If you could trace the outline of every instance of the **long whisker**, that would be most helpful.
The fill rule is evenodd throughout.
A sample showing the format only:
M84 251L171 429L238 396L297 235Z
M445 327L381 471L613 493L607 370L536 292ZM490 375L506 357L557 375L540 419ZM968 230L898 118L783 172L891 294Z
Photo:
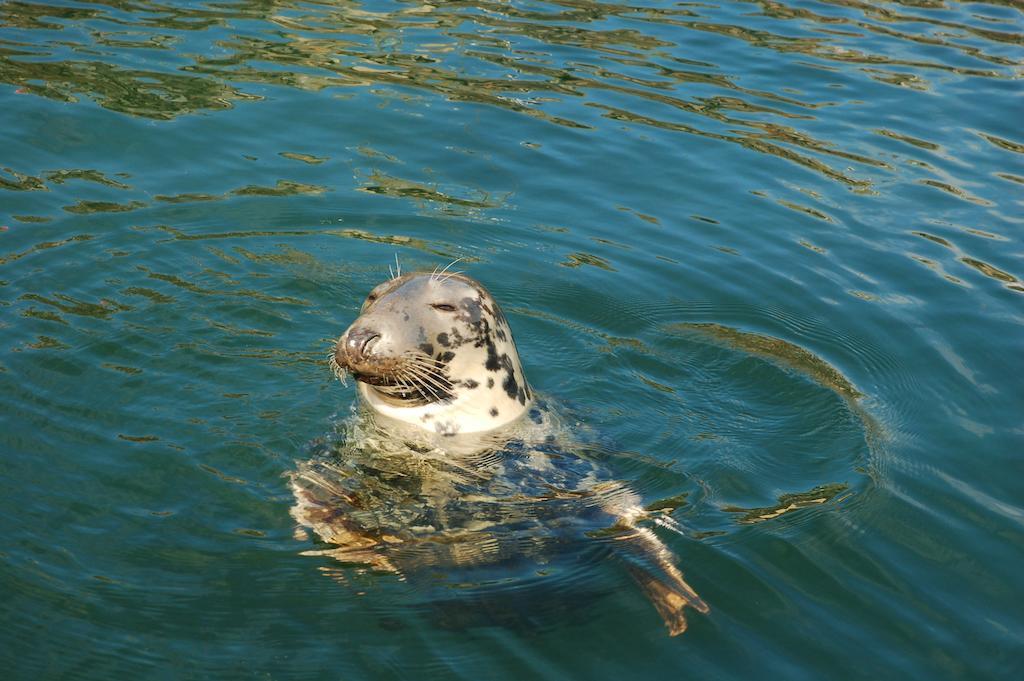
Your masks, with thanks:
M432 364L426 364L427 358L417 352L416 354L411 356L406 355L403 368L408 370L423 381L427 381L445 393L449 393L451 389L451 382L446 375L433 364L433 360L429 360Z
M410 374L418 379L421 384L435 388L446 395L452 390L452 385L447 385L436 376L425 372L424 370L411 365L408 369Z
M404 371L397 371L392 374L393 379L397 384L397 391L407 396L414 393L417 393L422 396L422 390L420 390L419 386L406 375Z
M347 372L337 361L335 353L332 349L328 357L328 361L329 367L334 375L342 384L342 385L347 387Z
M418 396L422 399L427 399L427 393L433 394L434 399L440 401L441 397L428 385L424 385L422 381L403 369L390 370L384 378L391 384L376 385L376 390L405 399Z
M429 381L434 385L446 392L450 392L451 388L451 382L445 374L433 368L411 362L407 367L423 380Z
M419 362L428 361L433 361L431 357L420 350L416 349L411 349L402 353L402 357L403 361L415 361Z
M421 379L417 380L414 376L411 380L424 391L430 394L435 401L440 402L445 398L445 393L440 389L426 382Z
M450 386L446 386L438 378L427 373L421 368L410 364L405 367L407 374L417 379L419 384L429 389L436 398L441 399L433 389L434 388L446 394L450 391Z
M394 278L398 278L401 277L402 273L401 272L401 265L399 259L397 251L394 255L395 259L395 263L397 272L397 276Z
M392 365L378 376L380 380L373 382L373 388L380 392L403 400L425 402L434 401L441 402L452 398L453 385L444 365L420 350L408 350L398 357ZM327 358L332 373L345 385L348 371L338 360L333 350Z
M446 281L455 276L461 275L465 273L461 271L453 271L448 274L444 279L439 279L439 282L442 283Z
M408 379L410 383L420 389L421 394L424 391L431 394L436 401L440 401L440 397L431 386L416 380L416 377L408 372L403 370L402 373L403 378Z
M404 381L399 379L397 375L393 373L389 373L385 379L391 383L378 385L374 385L374 389L387 394L398 395L411 392L414 388Z
M437 361L417 351L409 351L403 354L403 359L407 366L413 366L421 370L427 375L433 377L450 386L451 382L442 366L438 366Z
M451 262L435 276L438 278L438 279L454 265L460 261L464 260L464 257L459 257Z

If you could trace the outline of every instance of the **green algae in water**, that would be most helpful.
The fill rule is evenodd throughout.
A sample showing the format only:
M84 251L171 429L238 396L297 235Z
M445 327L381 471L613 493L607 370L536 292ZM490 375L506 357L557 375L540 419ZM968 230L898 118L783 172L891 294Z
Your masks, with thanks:
M720 324L710 323L680 323L669 326L669 331L692 330L705 334L741 351L764 357L803 374L819 384L850 400L857 400L865 396L844 376L834 367L807 350L787 341L770 336L743 331Z
M754 524L775 519L785 514L810 507L823 505L833 500L840 494L848 489L848 485L841 483L835 483L818 486L805 492L779 495L777 504L769 507L751 508L744 508L736 506L726 506L721 509L729 513L743 514L735 521L741 524Z

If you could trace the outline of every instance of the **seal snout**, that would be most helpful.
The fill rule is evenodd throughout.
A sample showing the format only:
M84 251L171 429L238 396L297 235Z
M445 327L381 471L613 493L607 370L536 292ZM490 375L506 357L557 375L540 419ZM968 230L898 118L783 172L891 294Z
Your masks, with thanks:
M369 359L373 347L380 338L380 334L374 330L366 327L350 328L343 342L339 344L337 352L345 354L349 363L360 364L364 363Z

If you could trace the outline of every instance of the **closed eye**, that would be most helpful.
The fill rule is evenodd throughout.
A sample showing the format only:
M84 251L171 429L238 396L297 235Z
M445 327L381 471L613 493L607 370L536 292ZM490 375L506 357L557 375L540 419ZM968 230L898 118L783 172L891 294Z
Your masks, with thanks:
M454 312L456 309L456 307L452 305L444 303L436 303L431 305L431 307L436 310L446 312Z

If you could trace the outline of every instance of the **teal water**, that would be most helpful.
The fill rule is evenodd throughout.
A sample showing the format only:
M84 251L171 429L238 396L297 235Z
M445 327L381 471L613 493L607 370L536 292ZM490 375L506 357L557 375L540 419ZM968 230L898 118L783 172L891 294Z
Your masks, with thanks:
M1021 362L1024 357L1024 144L1021 75L1024 18L1017 2L819 0L612 4L583 0L486 2L96 2L0 4L0 659L5 678L326 678L1010 679L1024 672L1024 488ZM433 573L408 582L309 556L293 532L286 475L348 416L355 392L333 380L324 356L397 254L406 269L430 269L456 258L503 303L534 388L585 417L616 470L649 500L687 495L673 515L684 532L655 528L712 611L672 639L625 571L582 547L545 565L492 566L478 582L452 585Z

